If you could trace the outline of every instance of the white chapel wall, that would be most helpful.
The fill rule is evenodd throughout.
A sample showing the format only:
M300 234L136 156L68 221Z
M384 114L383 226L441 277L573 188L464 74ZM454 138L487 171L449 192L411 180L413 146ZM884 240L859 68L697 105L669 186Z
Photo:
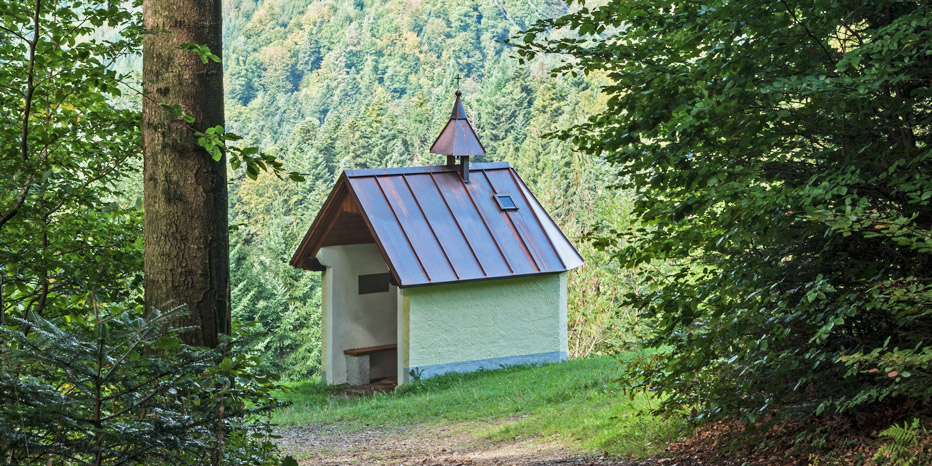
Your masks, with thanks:
M343 351L348 349L397 343L396 306L397 287L390 286L388 292L364 294L358 294L358 276L385 273L389 270L377 246L371 243L354 245L328 246L320 249L317 258L327 269L323 276L322 311L323 338L322 345L322 362L323 382L333 384L346 383L346 366ZM371 373L372 378L393 374Z

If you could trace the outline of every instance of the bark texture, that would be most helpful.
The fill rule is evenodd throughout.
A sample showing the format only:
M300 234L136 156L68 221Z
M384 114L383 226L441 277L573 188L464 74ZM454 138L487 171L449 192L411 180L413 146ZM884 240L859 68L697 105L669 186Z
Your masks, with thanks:
M196 53L178 48L183 43L206 45L219 57L222 51L221 0L143 0L144 27L151 32L143 38L143 77L146 96L143 103L145 244L145 299L147 309L169 309L185 303L189 306L189 315L178 324L196 327L183 336L186 343L207 346L217 346L219 333L230 333L230 289L228 211L228 194L226 180L226 160L214 161L206 151L197 145L193 130L160 106L179 104L184 111L194 116L193 127L202 132L207 128L224 124L222 65L211 60L205 65Z

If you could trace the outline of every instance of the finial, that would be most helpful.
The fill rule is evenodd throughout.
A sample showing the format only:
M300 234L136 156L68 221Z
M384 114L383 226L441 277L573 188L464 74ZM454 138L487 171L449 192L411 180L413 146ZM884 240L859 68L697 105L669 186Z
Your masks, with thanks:
M460 86L460 82L461 78L458 74L455 78L455 79L457 83L457 94L455 95L460 95L460 91L459 90Z
M431 153L439 154L457 157L470 156L486 156L485 150L468 121L466 112L461 99L461 92L458 88L455 92L456 97L454 101L450 119L430 149ZM457 75L456 80L462 79Z

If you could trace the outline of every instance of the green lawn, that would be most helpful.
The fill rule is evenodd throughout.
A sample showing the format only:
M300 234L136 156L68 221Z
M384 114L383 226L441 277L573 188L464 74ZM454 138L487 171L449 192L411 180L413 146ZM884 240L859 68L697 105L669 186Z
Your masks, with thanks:
M290 392L280 396L293 404L273 414L273 421L282 424L335 424L351 429L366 427L395 427L408 425L480 420L499 421L484 434L494 439L558 436L570 445L583 449L603 451L625 456L644 456L662 449L666 441L674 439L683 432L683 426L677 422L652 416L643 412L650 407L650 399L644 395L629 399L613 381L617 376L620 356L608 356L543 366L526 366L464 374L452 374L416 382L389 393L359 398L343 398L341 388L321 386L317 381L295 384Z

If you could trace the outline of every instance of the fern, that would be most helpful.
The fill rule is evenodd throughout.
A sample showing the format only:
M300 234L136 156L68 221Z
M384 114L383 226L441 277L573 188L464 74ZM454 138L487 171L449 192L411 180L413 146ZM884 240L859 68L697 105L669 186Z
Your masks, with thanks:
M895 424L880 433L880 437L889 439L889 442L879 449L873 459L877 464L895 466L916 466L928 464L932 456L925 449L919 452L920 436L927 432L920 422L919 418L914 418L910 424L904 422L902 426Z

